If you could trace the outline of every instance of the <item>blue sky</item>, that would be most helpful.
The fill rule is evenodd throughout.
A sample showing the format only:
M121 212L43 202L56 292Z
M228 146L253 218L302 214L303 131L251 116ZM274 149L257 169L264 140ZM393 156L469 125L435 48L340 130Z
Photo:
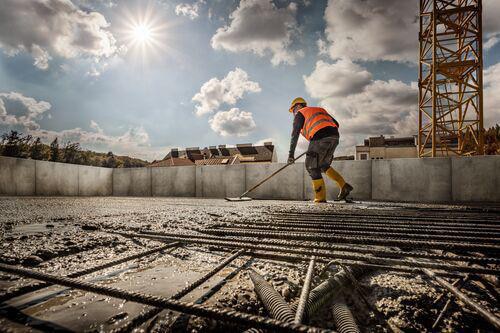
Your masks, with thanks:
M418 50L415 18L418 13L415 0L321 1L216 0L212 1L120 0L53 0L41 1L5 0L0 9L0 81L0 130L16 129L38 135L49 141L56 135L64 140L80 141L85 148L114 152L152 160L162 158L170 148L266 141L277 143L280 161L286 158L292 119L287 111L290 101L297 96L304 96L310 103L324 105L341 123L341 153L353 153L353 146L369 135L415 135L417 111L416 93L417 68L415 62ZM485 0L485 64L485 99L487 122L497 122L500 118L495 93L500 87L500 44L495 42L500 35L500 24L495 22L500 10L499 1ZM135 27L149 24L151 35L143 44L134 32ZM51 11L33 10L32 4L39 5ZM58 28L51 27L50 22L58 22Z

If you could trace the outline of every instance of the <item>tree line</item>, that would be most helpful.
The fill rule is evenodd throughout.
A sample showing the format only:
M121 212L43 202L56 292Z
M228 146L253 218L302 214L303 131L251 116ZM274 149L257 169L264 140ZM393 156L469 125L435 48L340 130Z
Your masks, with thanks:
M44 144L39 137L34 137L28 134L25 135L16 131L11 131L1 136L0 147L0 155L12 157L23 158L84 165L114 168L146 167L149 163L143 160L126 156L120 156L114 155L111 151L107 153L100 153L82 149L79 143L68 141L61 144L57 137L49 144Z

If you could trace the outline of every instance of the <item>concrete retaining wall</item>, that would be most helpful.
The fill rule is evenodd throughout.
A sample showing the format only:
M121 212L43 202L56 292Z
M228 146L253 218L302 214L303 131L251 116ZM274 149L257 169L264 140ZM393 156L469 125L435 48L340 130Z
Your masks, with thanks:
M485 201L500 202L500 156L483 156L479 157L473 157L451 158L452 188L452 200L465 202L474 201Z
M31 196L35 195L46 196L107 196L112 195L112 169L43 161L38 161L27 159L20 159L0 156L0 195L18 195Z
M244 192L246 183L245 177L247 170L246 170L247 165L231 165L223 166L219 165L215 166L196 166L196 197L204 197L221 198L231 196L229 197L237 196Z
M288 167L252 192L248 195L253 198L272 199L304 200L304 163L297 163ZM285 165L284 163L275 163L271 164L250 164L246 165L246 170L245 181L248 189L252 187L266 177Z
M283 163L218 166L198 166L151 168L111 169L4 157L0 157L0 195L39 195L86 196L163 196L186 197L236 197L284 165ZM484 156L480 157L454 158L373 160L363 161L336 161L332 164L355 189L352 193L353 198L360 200L407 201L428 202L500 202L500 156ZM295 163L248 195L258 199L279 199L300 200L311 199L313 195L309 177L303 163ZM328 199L332 200L337 196L339 189L333 181L325 177Z
M119 169L113 169L113 196L152 196L152 189L151 168L121 168Z
M165 167L151 168L152 186L152 196L192 197L196 196L196 166L185 166L183 167Z
M372 160L372 199L376 200L393 201L443 202L447 202L451 201L452 183L451 162L449 158L418 159L409 158L407 159Z
M27 195L35 195L36 188L35 181L36 169L34 160L30 160L6 157L0 157L0 195Z
M96 167L79 165L78 168L78 196L111 196L113 193L113 169L109 168Z
M47 196L76 196L79 194L78 185L79 185L78 178L78 165L61 163L57 163L45 161L36 161L36 195Z

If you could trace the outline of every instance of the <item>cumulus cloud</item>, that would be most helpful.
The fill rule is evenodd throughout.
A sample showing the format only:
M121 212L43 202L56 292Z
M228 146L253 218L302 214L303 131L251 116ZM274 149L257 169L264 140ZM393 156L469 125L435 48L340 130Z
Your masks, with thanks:
M314 71L308 76L304 76L305 85L308 92L313 98L323 98L337 96L342 96L363 91L364 87L370 83L373 75L348 59L343 59L331 64L327 63L321 60L317 62Z
M490 49L497 44L500 39L500 22L498 19L498 13L500 13L500 1L496 0L483 0L483 28L485 39L484 47L486 50Z
M11 92L7 93L0 93L0 129L7 130L7 129L24 130L38 130L40 127L36 120L41 118L43 114L51 108L51 104L44 101L37 101L31 97L27 97L17 92Z
M418 18L419 12L418 1L408 0L329 0L324 16L326 23L325 33L327 40L329 54L332 59L348 57L354 60L372 61L383 60L415 63L418 59L418 35L419 27ZM500 35L500 22L497 17L500 10L500 0L483 0L483 25L484 45L485 49L491 48L498 42Z
M500 63L498 63L489 67L484 70L484 114L484 127L490 127L496 124L500 124Z
M256 125L254 121L252 113L240 110L237 108L233 108L228 111L220 111L215 114L209 121L212 130L222 136L239 136L237 137L245 136L255 129Z
M203 84L200 90L192 99L193 101L198 103L196 106L196 114L199 116L210 113L219 108L224 103L230 105L234 105L247 92L260 92L261 88L257 82L250 81L247 73L243 69L237 68L234 70L229 72L226 77L221 80L217 78L213 78Z
M49 66L49 61L53 55L65 58L72 58L80 56L98 58L111 56L117 51L115 39L107 29L109 25L103 15L97 12L86 12L81 10L69 0L34 0L30 1L4 0L0 2L0 47L9 55L13 56L20 52L29 52L34 59L34 65L45 71Z
M151 147L149 136L143 127L130 128L120 135L114 135L106 134L96 121L91 120L89 128L92 130L85 130L81 128L76 128L59 131L54 131L41 128L38 121L46 115L51 108L51 104L45 101L38 101L33 98L25 96L17 92L11 92L7 93L0 93L0 131L5 132L10 130L14 130L40 138L47 143L58 137L61 143L66 141L79 142L85 149L92 149L100 151L112 151L118 154L125 154L147 159L160 158L164 151L163 147Z
M210 42L213 48L219 50L223 49L232 52L252 52L260 56L271 54L271 61L273 65L286 64L295 65L297 58L304 56L302 50L292 50L290 47L292 43L292 36L298 29L296 18L297 5L293 3L284 8L277 8L275 4L269 0L242 0L237 8L230 15L230 24L218 29Z
M367 61L380 60L385 60L405 62L416 62L418 45L417 41L419 28L417 19L419 11L417 0L329 0L325 13L325 18L327 26L325 32L327 39L330 43L329 54L334 59L345 57L349 57L354 60L363 60Z
M175 8L175 11L176 15L180 16L184 16L188 17L192 20L193 20L199 17L199 12L201 4L205 4L205 0L199 0L194 3L195 4L182 3L178 4Z

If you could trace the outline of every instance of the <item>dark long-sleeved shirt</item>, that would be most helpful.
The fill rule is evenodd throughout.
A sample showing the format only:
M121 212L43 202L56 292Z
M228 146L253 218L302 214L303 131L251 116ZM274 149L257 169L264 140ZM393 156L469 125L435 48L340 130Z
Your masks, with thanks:
M293 158L294 156L296 147L300 133L304 125L305 119L302 113L297 112L294 118L289 153L289 157ZM315 134L311 140L312 141L318 140L325 137L332 136L339 136L338 128L340 124L330 115L329 115L333 121L338 127L329 126L321 129Z

